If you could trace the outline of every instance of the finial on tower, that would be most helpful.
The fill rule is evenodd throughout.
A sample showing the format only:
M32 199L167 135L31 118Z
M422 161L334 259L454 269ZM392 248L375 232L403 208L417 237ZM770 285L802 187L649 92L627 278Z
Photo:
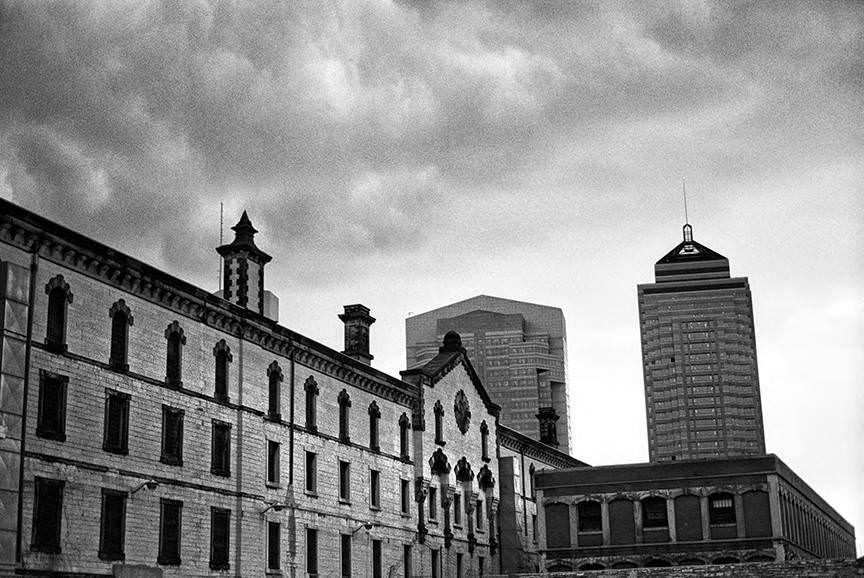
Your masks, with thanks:
M682 190L684 206L685 216L685 223L683 227L683 235L685 243L692 243L693 240L692 235L692 227L689 223L688 209L687 205L686 186L686 178L682 178Z

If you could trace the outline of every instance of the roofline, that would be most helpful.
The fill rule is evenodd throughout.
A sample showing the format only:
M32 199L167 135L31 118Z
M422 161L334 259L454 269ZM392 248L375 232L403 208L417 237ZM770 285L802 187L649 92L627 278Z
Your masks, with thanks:
M484 294L480 294L451 303L449 303L427 311L406 317L406 321L412 319L436 312L443 309L463 304L470 301L481 298L485 298L514 303L518 303L547 308L559 311L563 314L563 309L559 307L543 304L498 297Z

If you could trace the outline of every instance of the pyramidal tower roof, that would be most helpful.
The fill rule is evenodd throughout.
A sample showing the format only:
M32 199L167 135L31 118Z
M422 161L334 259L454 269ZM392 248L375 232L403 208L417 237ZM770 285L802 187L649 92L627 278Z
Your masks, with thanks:
M695 280L726 278L730 277L729 259L694 240L691 224L687 223L683 227L683 241L655 263L655 279L656 283Z

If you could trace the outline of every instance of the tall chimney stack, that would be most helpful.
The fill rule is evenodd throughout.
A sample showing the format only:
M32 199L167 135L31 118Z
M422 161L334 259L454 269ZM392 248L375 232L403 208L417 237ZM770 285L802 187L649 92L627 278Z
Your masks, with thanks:
M343 353L370 366L373 357L369 352L369 332L371 324L375 322L375 318L371 317L369 308L360 304L344 305L344 313L339 315L345 326L344 336L345 346Z

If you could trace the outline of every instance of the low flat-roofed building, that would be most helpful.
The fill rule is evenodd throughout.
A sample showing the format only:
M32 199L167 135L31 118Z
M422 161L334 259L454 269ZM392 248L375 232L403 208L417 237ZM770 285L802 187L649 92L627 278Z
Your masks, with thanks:
M855 558L854 528L775 455L762 456L617 465L537 472L535 476L540 542L538 546L542 567L548 571L683 565L827 558Z

